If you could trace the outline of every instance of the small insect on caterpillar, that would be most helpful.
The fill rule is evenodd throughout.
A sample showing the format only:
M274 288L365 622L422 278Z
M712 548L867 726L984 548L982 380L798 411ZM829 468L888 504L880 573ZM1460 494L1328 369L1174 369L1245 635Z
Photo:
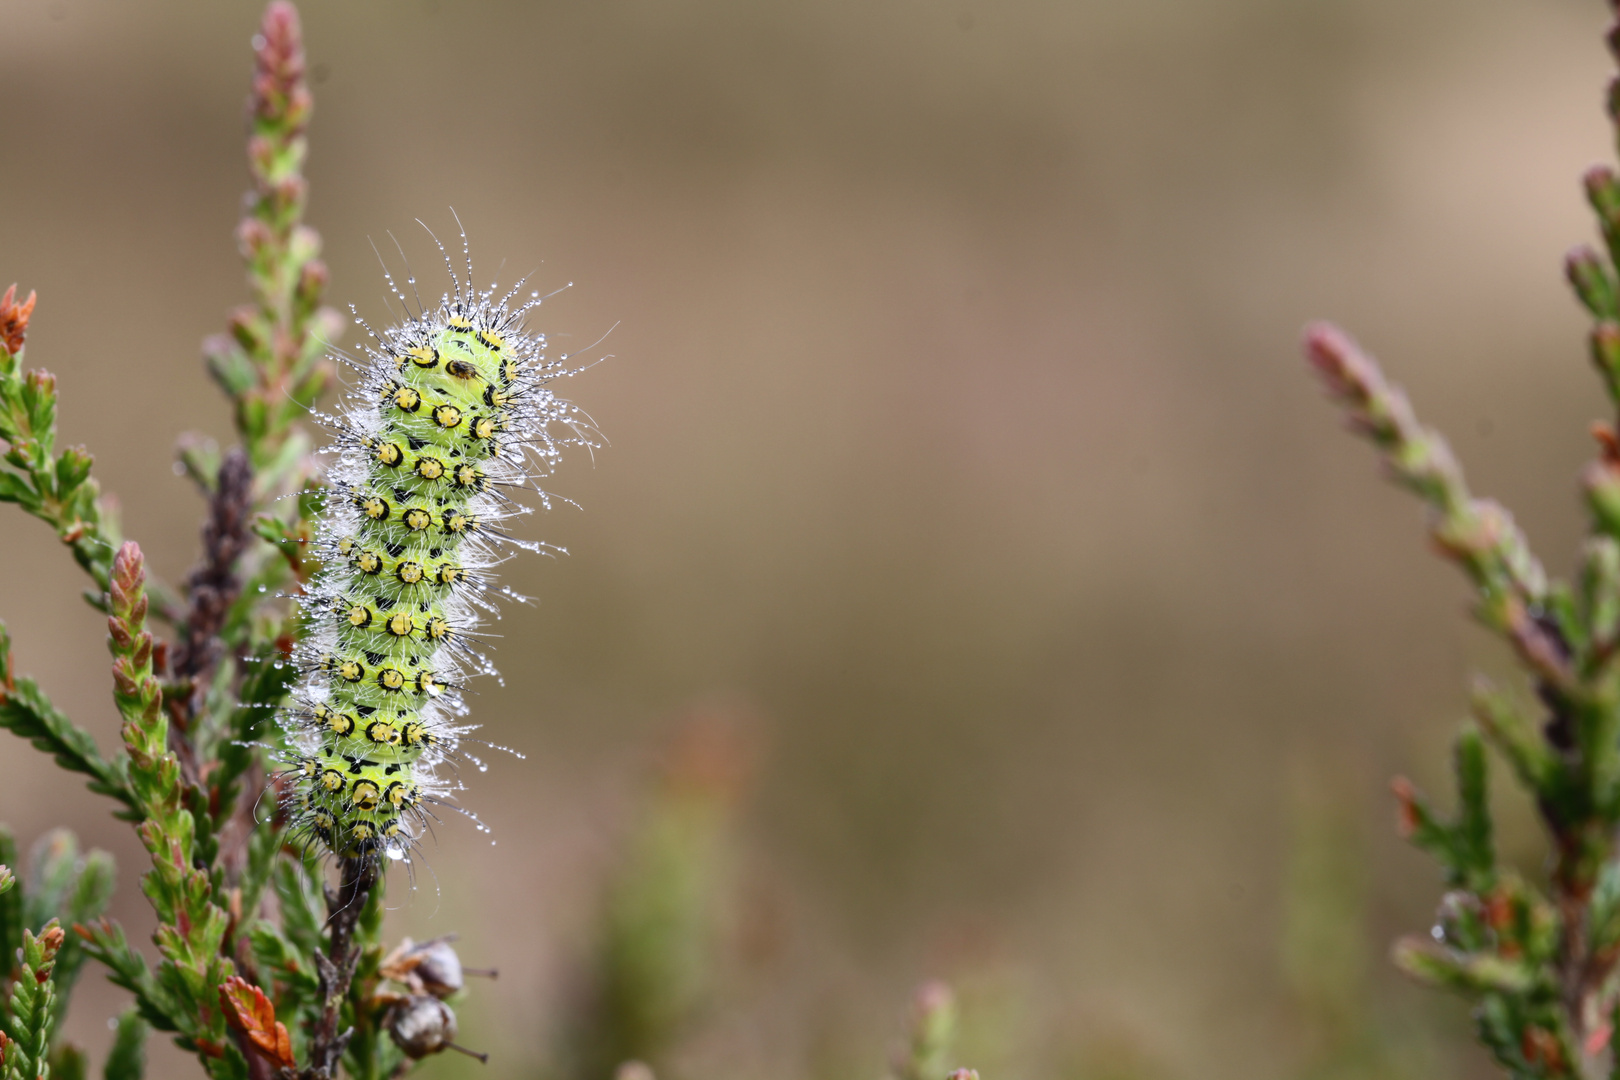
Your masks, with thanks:
M336 355L357 377L333 414L316 414L332 433L331 464L313 539L321 566L300 597L306 633L293 658L301 674L284 719L289 744L283 804L294 837L346 859L404 858L459 785L443 774L468 733L464 680L496 670L474 641L481 616L495 613L498 595L522 599L494 582L494 568L516 548L539 551L546 545L516 538L505 529L509 519L532 511L511 494L527 486L549 507L534 481L550 473L565 447L599 445L590 417L549 389L552 380L571 373L566 357L547 359L545 335L527 331L524 318L544 300L536 292L514 304L521 282L503 295L474 289L470 257L462 279L446 253L445 261L455 288L432 307L407 301L385 269L389 287L406 310L401 322L378 331L356 316L370 337L360 356Z

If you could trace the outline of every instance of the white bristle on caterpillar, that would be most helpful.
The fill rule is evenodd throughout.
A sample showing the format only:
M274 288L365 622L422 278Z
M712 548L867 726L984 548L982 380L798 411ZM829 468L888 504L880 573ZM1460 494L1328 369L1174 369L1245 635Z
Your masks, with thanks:
M282 807L294 839L344 858L404 857L429 827L436 806L448 806L460 784L444 768L466 757L460 747L470 731L463 688L469 678L497 673L475 640L484 615L498 617L497 598L524 599L494 583L494 569L516 549L543 550L548 546L513 537L503 523L532 511L511 494L526 487L547 507L550 499L534 482L552 471L566 446L599 446L594 424L578 407L556 396L547 384L571 373L566 357L547 359L545 336L525 329L525 317L545 299L537 293L514 305L521 282L501 296L474 289L470 258L463 279L445 256L454 289L433 306L412 307L384 269L390 289L404 307L403 320L378 332L356 316L370 338L360 356L333 354L357 376L334 412L315 414L334 436L324 452L333 456L312 539L320 567L299 597L306 633L292 656L301 673L282 720L287 736Z

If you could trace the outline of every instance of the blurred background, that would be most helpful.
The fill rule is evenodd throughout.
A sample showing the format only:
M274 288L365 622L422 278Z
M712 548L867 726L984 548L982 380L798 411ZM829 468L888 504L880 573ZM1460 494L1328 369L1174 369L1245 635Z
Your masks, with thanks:
M309 220L324 234L334 304L386 321L387 296L372 247L397 234L430 290L437 254L414 218L453 236L452 205L466 224L480 276L560 288L538 321L563 347L613 355L563 387L595 416L612 445L568 461L549 487L570 499L530 528L573 554L511 563L510 583L540 599L501 624L505 689L484 685L475 716L527 761L497 755L469 797L498 841L452 822L412 891L393 879L394 935L458 932L464 963L501 969L462 1005L463 1042L495 1057L430 1061L424 1075L584 1079L601 1045L639 1045L672 1080L878 1077L915 983L950 979L962 1000L959 1058L991 1077L1067 1080L1490 1075L1459 1006L1395 977L1384 958L1393 935L1425 928L1441 886L1431 865L1394 838L1386 779L1398 771L1439 792L1469 668L1508 671L1504 654L1465 621L1461 578L1427 554L1416 506L1378 480L1371 453L1344 434L1297 357L1301 324L1325 316L1349 325L1453 440L1477 487L1514 507L1550 568L1565 570L1581 530L1573 482L1603 403L1558 266L1565 247L1590 237L1579 172L1611 154L1600 0L601 0L597 3L309 0L302 6L315 91ZM0 280L40 291L27 357L61 378L64 434L97 452L97 472L161 574L179 579L196 555L200 501L169 465L181 430L230 431L198 349L246 293L231 234L244 188L243 109L258 2L0 1ZM82 579L42 526L12 511L1 534L0 616L15 630L18 664L107 745L115 736L100 618L77 599ZM18 740L0 743L0 814L26 842L60 822L120 857L118 914L143 941L151 920L134 887L145 857L108 808ZM639 978L625 941L675 928L643 1030L603 1010ZM98 1053L120 992L88 978L71 1025ZM1532 815L1504 791L1502 843L1529 873L1542 868ZM176 1052L160 1050L158 1075L190 1075Z

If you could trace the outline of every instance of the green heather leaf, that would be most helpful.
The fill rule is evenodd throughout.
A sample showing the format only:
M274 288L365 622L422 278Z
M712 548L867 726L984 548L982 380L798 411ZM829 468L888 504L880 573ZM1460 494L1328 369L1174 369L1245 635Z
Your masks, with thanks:
M30 679L12 676L9 635L0 624L0 683L10 681L10 686L0 689L0 728L9 728L15 735L30 740L36 748L53 755L59 767L89 776L89 790L118 799L128 809L118 816L129 818L137 812L137 805L127 783L122 758L115 764L102 758L93 738L56 709Z
M18 503L27 508L38 504L37 495L23 477L11 472L0 471L0 501Z
M1474 716L1486 736L1512 766L1520 781L1532 790L1545 791L1560 780L1558 763L1554 759L1541 732L1524 710L1508 695L1482 676L1475 676L1471 690L1471 705Z
M116 870L114 861L108 853L97 849L90 852L81 862L71 893L66 896L66 910L59 913L67 926L88 925L104 914L116 889ZM80 936L70 932L58 957L54 975L63 1001L67 1001L86 956Z
M1472 995L1489 992L1524 993L1536 984L1536 973L1527 965L1488 954L1464 954L1417 937L1409 937L1397 942L1392 958L1398 968L1420 981Z
M113 1042L103 1072L104 1080L143 1080L145 1063L145 1042L149 1026L136 1008L124 1011L118 1019Z
M278 982L282 983L294 1006L299 1002L315 1000L318 994L318 978L309 954L302 952L282 934L274 924L266 920L257 920L249 932L250 947L255 961L261 968L274 971Z
M1579 300L1595 318L1615 319L1620 312L1617 302L1617 289L1613 274L1596 253L1589 248L1581 247L1571 252L1566 261L1566 275Z
M275 865L272 880L282 911L282 929L286 936L303 955L312 956L323 949L323 928L325 921L324 901L315 892L310 879L300 864L291 859L278 859Z
M135 994L137 1007L147 1023L159 1030L173 1032L179 1030L179 1009L177 1003L149 971L144 959L129 946L121 928L116 922L104 919L86 927L89 937L84 946L86 952L109 969L108 981Z
M5 958L0 965L9 969L11 960L21 946L25 914L25 890L12 887L0 890L0 951L0 957ZM0 824L0 863L10 867L19 866L17 845L9 829Z
M51 1055L51 1080L87 1080L89 1073L89 1063L85 1052L73 1044L64 1042L58 1045Z
M204 342L205 361L209 372L228 395L234 398L239 397L254 387L258 380L258 370L251 360L236 343L221 334Z
M1458 822L1455 831L1458 864L1471 886L1477 889L1487 888L1494 869L1494 848L1488 796L1488 770L1484 743L1477 728L1469 724L1457 737L1454 754L1454 765L1459 795Z
M70 830L54 829L42 835L35 843L30 853L25 919L30 929L37 931L49 920L63 914L67 896L77 880L79 869L79 852L77 839Z
M93 462L91 455L82 447L70 447L56 462L56 484L59 495L63 497L78 490L89 478Z
M49 976L51 961L46 950L46 940L54 924L46 927L46 933L37 938L25 929L20 953L19 976L12 984L7 1018L9 1033L14 1042L8 1049L6 1066L8 1078L15 1072L31 1079L49 1072L48 1055L56 1001L55 985Z
M207 1075L214 1080L249 1080L248 1063L234 1044L224 1044L224 1057L203 1059Z

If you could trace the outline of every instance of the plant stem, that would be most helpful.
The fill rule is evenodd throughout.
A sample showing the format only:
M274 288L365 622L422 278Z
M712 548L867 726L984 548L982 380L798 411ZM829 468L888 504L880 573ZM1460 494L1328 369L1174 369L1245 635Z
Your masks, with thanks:
M353 1030L338 1032L342 1005L359 960L360 950L353 943L354 933L371 891L377 882L377 866L375 860L360 858L342 859L341 881L337 891L327 888L329 943L326 955L316 957L324 1006L316 1025L309 1052L310 1065L300 1075L300 1080L329 1080L337 1075L337 1067Z

